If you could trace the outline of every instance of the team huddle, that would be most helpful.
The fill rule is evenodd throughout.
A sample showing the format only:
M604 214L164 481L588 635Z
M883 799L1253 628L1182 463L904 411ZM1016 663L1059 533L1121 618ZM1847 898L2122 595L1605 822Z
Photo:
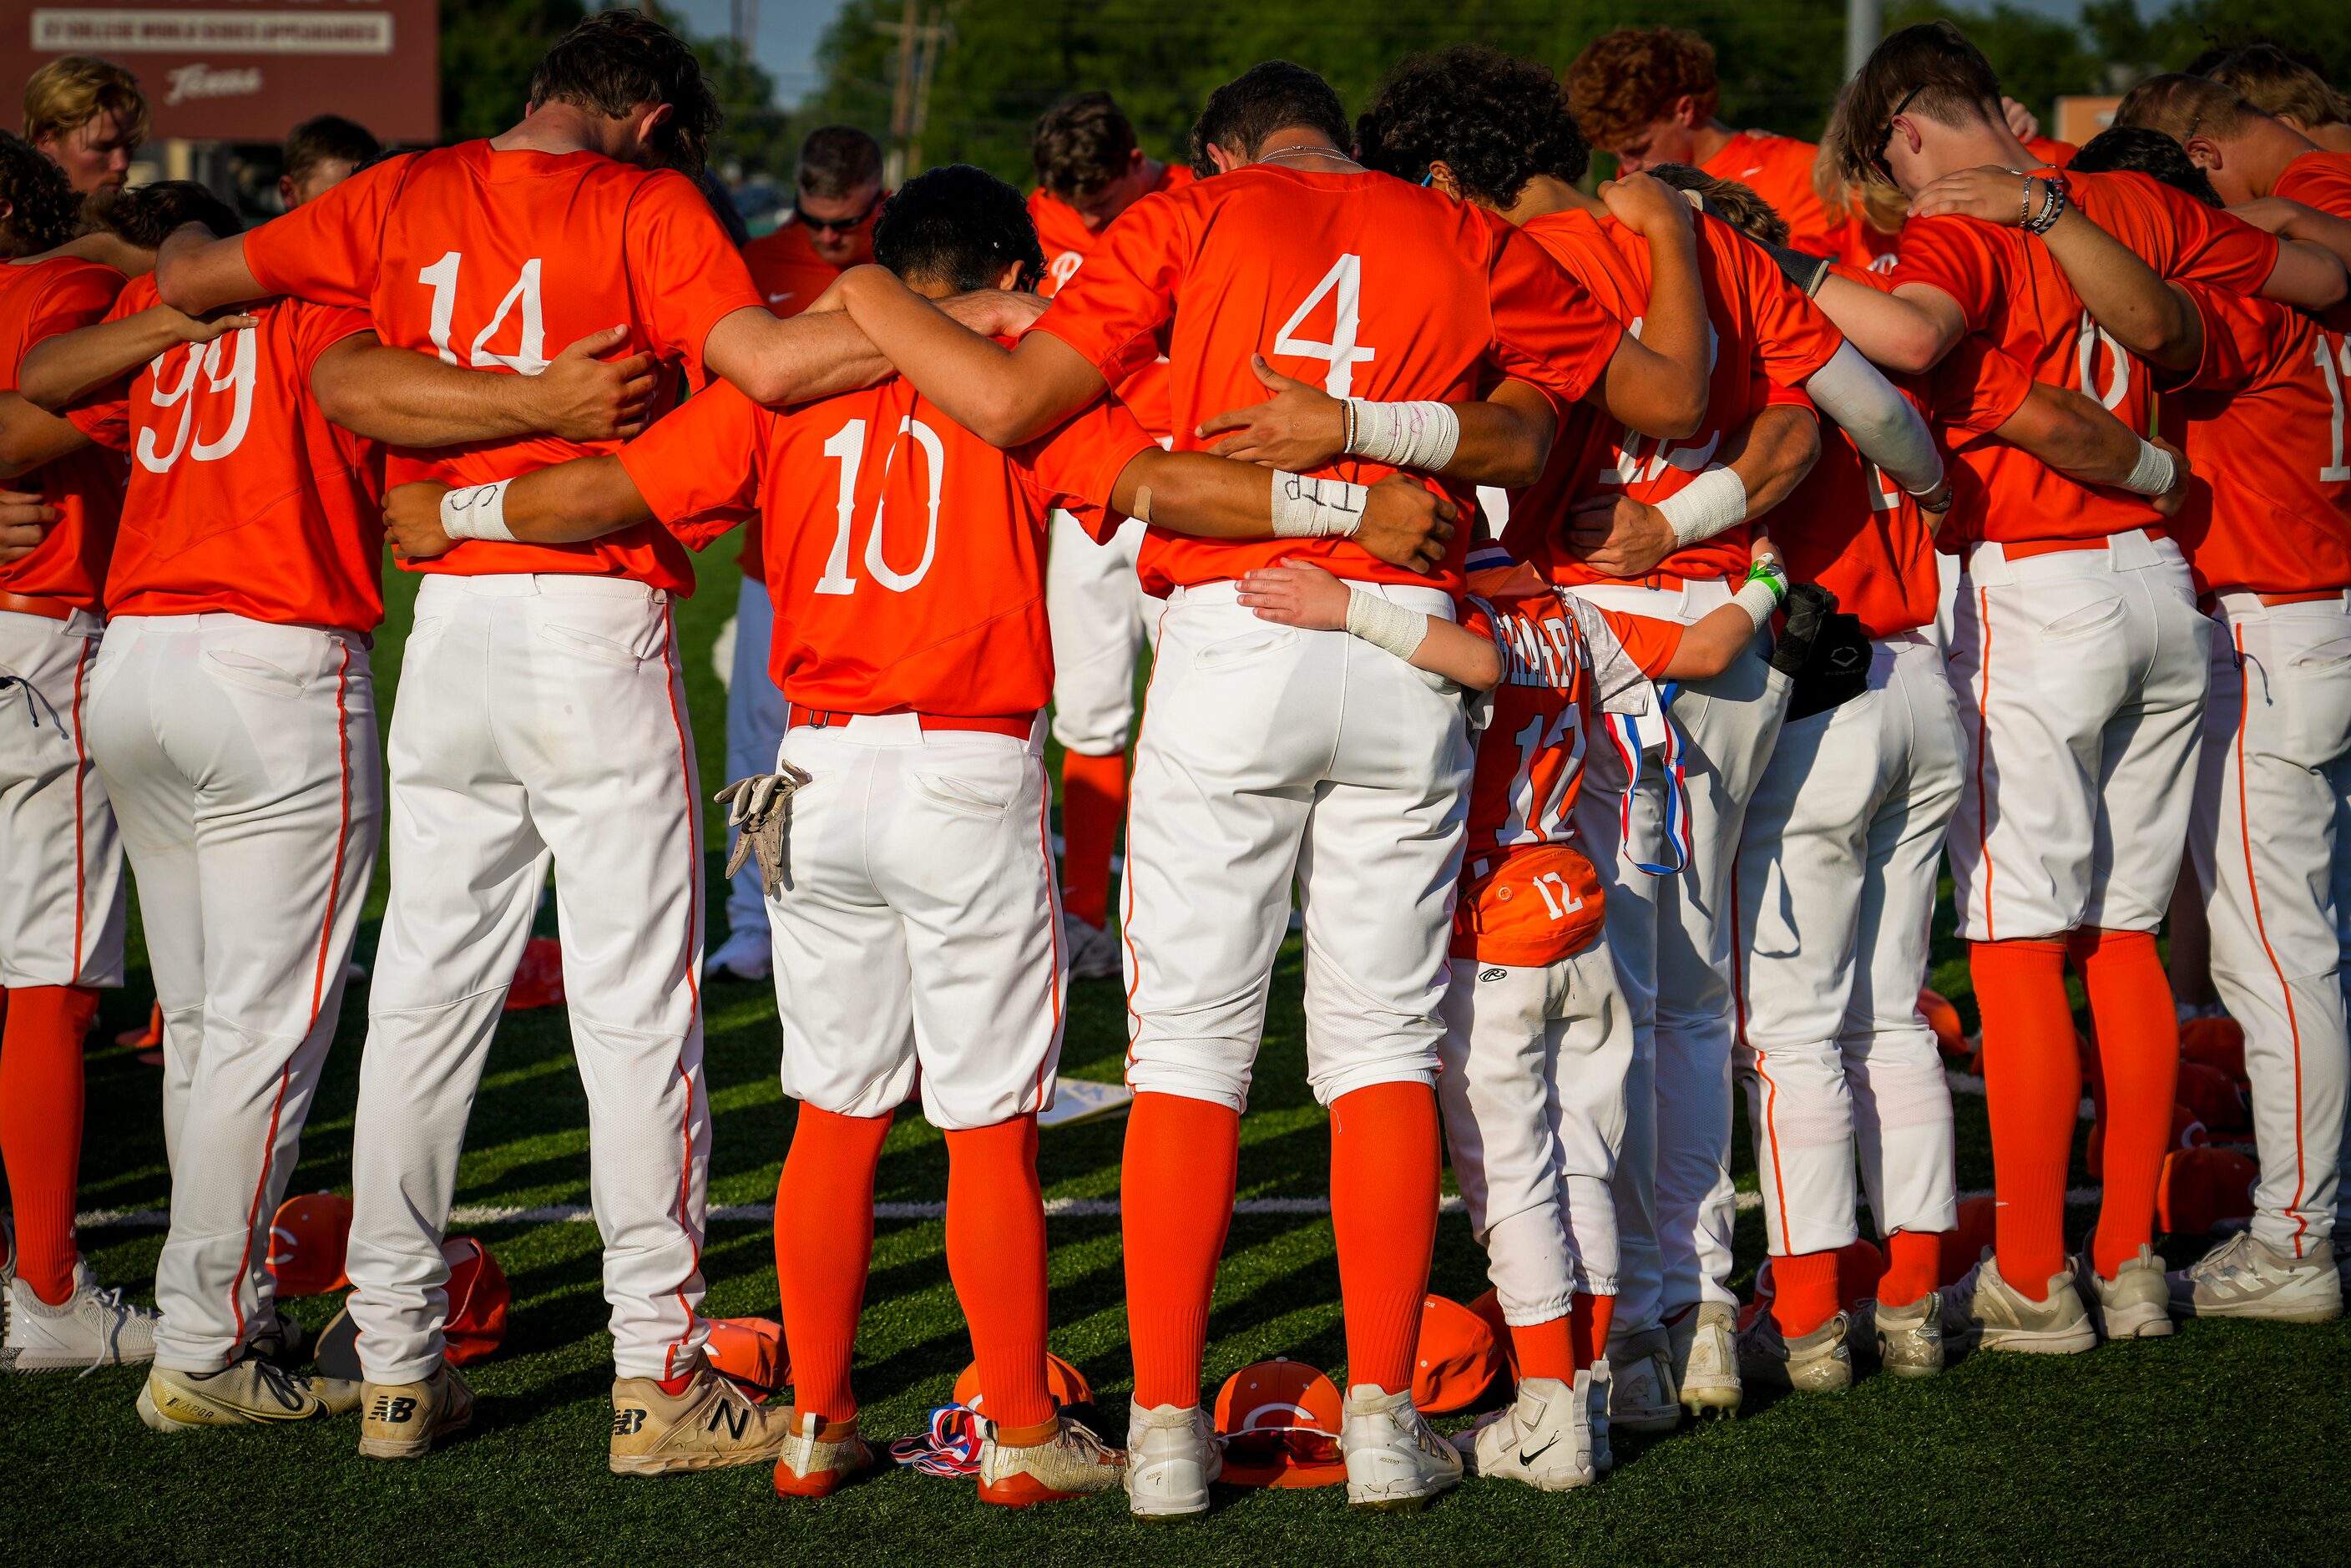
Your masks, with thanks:
M2343 454L2351 123L2323 81L2260 47L2142 83L2085 147L2043 140L1949 23L1896 32L1847 86L1819 147L1720 124L1711 50L1671 29L1609 33L1564 73L1474 45L1405 58L1354 120L1311 70L1268 61L1208 95L1184 169L1147 157L1109 94L1072 98L1039 123L1033 194L958 164L883 189L878 149L846 126L808 139L792 222L739 250L694 179L719 113L687 47L625 9L592 15L545 57L521 123L490 141L381 157L360 133L290 156L285 215L251 229L203 187L170 181L81 202L34 143L0 136L0 1124L14 1207L5 1353L16 1370L152 1362L137 1409L161 1433L360 1414L362 1456L415 1458L472 1421L474 1395L445 1355L447 1229L469 1113L551 866L612 1333L615 1473L771 1464L778 1493L820 1498L879 1461L851 1380L883 1137L909 1101L946 1135L947 1261L977 1360L981 1499L1016 1507L1123 1487L1137 1516L1200 1514L1227 1458L1200 1377L1276 953L1302 928L1307 1076L1325 1109L1346 1355L1337 1445L1353 1505L1411 1511L1470 1475L1567 1490L1611 1469L1610 1437L1737 1408L1748 1385L1834 1392L1868 1371L1928 1377L1959 1350L2074 1354L2204 1313L2315 1322L2342 1312L2334 1231L2351 1067L2341 960L2351 885L2351 469ZM1130 1106L1119 1197L1134 1386L1123 1447L1063 1408L1053 1386L1037 1115L1053 1104L1068 985L1113 976L1126 987ZM702 1263L711 1131L702 985L773 976L794 1124L774 1218L790 1400L759 1404L709 1363ZM91 1277L73 1241L83 1033L122 968L127 858L158 994L172 1207L151 1315ZM349 1271L360 1377L312 1374L266 1264L380 852L390 873L353 1131ZM2180 1038L2158 930L2209 927L2210 985L2243 1030L2261 1172L2250 1228L2175 1273L2153 1251ZM704 956L703 811L673 611L709 544L745 528L724 800L736 848L726 942ZM1415 1368L1447 1166L1488 1259L1512 1396L1451 1437L1415 1407ZM1919 1000L1946 861L1979 1000L1998 1201L1995 1243L1954 1283L1941 1264L1959 1218L1950 1085ZM1745 1092L1771 1259L1756 1302L1733 1294L1733 1103ZM422 580L381 749L369 669L385 546ZM2065 1185L2086 1068L2097 1089L2102 1183L2094 1233L2068 1252ZM1881 1253L1864 1300L1840 1288L1865 1204ZM1064 749L1057 856L1046 736ZM2077 1043L2069 964L2095 1023Z

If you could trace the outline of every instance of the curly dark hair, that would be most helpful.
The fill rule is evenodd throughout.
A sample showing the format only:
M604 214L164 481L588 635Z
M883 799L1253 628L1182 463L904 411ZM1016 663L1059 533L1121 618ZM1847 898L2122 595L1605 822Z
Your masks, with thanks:
M185 223L201 223L218 238L241 233L243 225L235 209L203 184L191 181L162 181L138 187L116 187L91 193L83 210L84 231L105 230L141 250L156 250L171 233Z
M2202 167L2194 163L2179 142L2156 129L2116 125L2098 134L2082 147L2070 165L2086 172L2126 171L2140 172L2187 193L2206 206L2219 208L2224 205Z
M1409 55L1392 70L1357 124L1358 158L1368 167L1418 181L1435 162L1444 162L1465 197L1499 210L1515 204L1530 178L1548 174L1572 183L1583 177L1591 149L1569 108L1564 89L1551 68L1478 44L1461 44L1439 51Z
M1190 152L1194 173L1204 180L1217 172L1208 152L1212 146L1238 151L1245 162L1257 159L1270 135L1290 128L1306 128L1324 132L1334 145L1344 145L1348 133L1344 110L1334 89L1319 75L1290 61L1266 60L1211 92L1191 132Z
M5 201L10 211L0 221L0 240L11 256L33 255L52 248L75 235L79 199L63 171L18 136L0 131L0 201Z
M673 114L653 135L653 149L664 165L698 176L704 163L708 139L725 119L710 79L703 74L692 47L648 14L628 6L589 15L547 51L532 73L528 99L533 109L551 100L566 102L594 115L621 120L643 104L669 104Z

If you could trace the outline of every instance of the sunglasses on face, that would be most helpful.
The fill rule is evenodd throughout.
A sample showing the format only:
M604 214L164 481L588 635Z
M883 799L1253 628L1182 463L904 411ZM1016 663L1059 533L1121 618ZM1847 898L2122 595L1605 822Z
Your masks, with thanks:
M1920 87L1913 89L1901 99L1887 118L1887 124L1880 141L1880 152L1871 159L1871 166L1891 184L1896 183L1886 155L1895 133L1894 120L1899 118L1924 89Z
M874 214L884 199L884 193L878 193L865 208L852 216L830 219L819 218L803 211L799 215L800 224L809 230L840 234L847 234L857 229Z

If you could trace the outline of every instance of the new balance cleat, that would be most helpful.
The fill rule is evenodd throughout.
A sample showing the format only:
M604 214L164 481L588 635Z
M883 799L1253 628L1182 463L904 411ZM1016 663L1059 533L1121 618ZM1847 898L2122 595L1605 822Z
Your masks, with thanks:
M1161 1406L1148 1408L1131 1403L1124 1479L1133 1515L1147 1518L1179 1518L1205 1513L1209 1504L1208 1485L1222 1474L1222 1454L1213 1424L1200 1406Z
M1459 1483L1463 1471L1462 1457L1438 1435L1414 1406L1410 1389L1391 1393L1369 1384L1352 1386L1345 1398L1341 1440L1346 1469L1349 1504L1359 1509L1380 1511L1416 1511L1433 1497Z
M1771 1310L1763 1310L1738 1334L1737 1346L1740 1375L1745 1381L1807 1392L1841 1392L1850 1388L1855 1379L1850 1319L1842 1310L1809 1333L1787 1340Z
M1930 1291L1915 1301L1899 1307L1873 1304L1876 1354L1882 1369L1894 1376L1910 1378L1936 1375L1945 1368L1944 1329L1940 1293Z
M1672 1373L1669 1337L1662 1328L1652 1328L1612 1341L1608 1359L1612 1371L1608 1396L1610 1429L1646 1435L1667 1433L1677 1427L1683 1415Z
M41 1300L26 1279L12 1274L0 1292L5 1324L0 1331L0 1361L18 1372L89 1369L107 1365L148 1364L153 1361L155 1314L123 1301L120 1290L100 1287L83 1262L77 1260L70 1293L63 1303L53 1305Z
M457 1370L444 1363L423 1382L397 1385L365 1383L361 1392L362 1426L359 1451L363 1458L395 1460L423 1458L439 1441L469 1427L476 1408L474 1392Z
M1069 958L1069 973L1071 978L1115 978L1123 974L1123 956L1119 940L1106 925L1096 926L1073 915L1064 915L1064 937Z
M2049 1276L2045 1300L2033 1302L2001 1277L1995 1257L1989 1250L1971 1271L1940 1291L1941 1320L1945 1346L2030 1354L2077 1354L2095 1348L2096 1331L2069 1268Z
M2161 1260L2154 1255L2150 1245L2142 1244L2135 1258L2121 1265L2112 1281L2099 1275L2088 1252L2075 1259L2079 1291L2102 1337L2107 1339L2169 1336L2174 1331L2169 1307L2170 1291Z
M978 1487L981 1501L1002 1506L1023 1507L1111 1490L1123 1484L1124 1456L1106 1445L1085 1426L1065 1415L1059 1416L1056 1435L1034 1445L1009 1446L999 1443L992 1422L979 1457Z
M135 1403L143 1424L159 1432L172 1433L203 1427L280 1425L337 1414L302 1378L257 1355L247 1354L225 1370L201 1375L152 1366Z
M2171 1312L2183 1316L2242 1318L2307 1323L2329 1322L2344 1314L2344 1291L2330 1240L2318 1240L2300 1260L2273 1249L2245 1230L2210 1250L2199 1261L2167 1276Z
M815 1411L798 1413L799 1430L787 1430L774 1470L773 1484L778 1494L788 1497L820 1498L829 1496L853 1477L874 1466L878 1458L859 1434L853 1421L836 1425L827 1437L828 1426Z
M1695 1416L1735 1416L1742 1400L1736 1345L1736 1316L1733 1308L1707 1301L1691 1308L1667 1328L1674 1385L1680 1404Z
M615 1414L608 1464L614 1474L648 1475L698 1470L773 1461L779 1457L789 1434L788 1412L754 1403L737 1385L705 1364L681 1394L666 1395L656 1379L618 1378L611 1388Z
M1450 1438L1474 1475L1520 1481L1544 1491L1562 1491L1589 1485L1595 1479L1590 1414L1592 1378L1589 1372L1577 1374L1573 1384L1547 1378L1522 1379L1511 1404Z

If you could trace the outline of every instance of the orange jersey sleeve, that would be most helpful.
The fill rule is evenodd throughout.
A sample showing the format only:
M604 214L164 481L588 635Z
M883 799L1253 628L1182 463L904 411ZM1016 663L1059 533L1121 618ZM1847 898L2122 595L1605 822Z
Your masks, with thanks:
M1116 397L1090 406L1040 440L1012 449L1008 455L1030 484L1040 503L1048 507L1063 504L1092 537L1105 542L1125 520L1111 505L1116 478L1137 455L1160 445Z
M29 555L0 567L0 591L57 600L93 612L99 609L120 515L123 475L120 462L103 452L79 450L58 457L4 486L39 495L43 503L58 508L59 517ZM60 257L40 262L0 264L0 390L15 392L22 359L44 339L104 319L126 285L122 275L111 268L75 258Z
M1834 254L1838 222L1830 215L1813 187L1812 177L1817 149L1813 144L1763 131L1748 131L1737 133L1719 153L1701 166L1706 173L1748 185L1774 208L1790 225L1790 246L1821 255Z
M243 251L248 269L266 290L325 304L366 309L371 306L382 257L381 240L390 208L420 154L394 155L354 174L308 202L243 235Z
M773 417L730 383L720 382L691 399L619 450L617 458L658 521L698 549L746 517L756 504L762 478L766 423Z
M2341 218L2351 221L2351 156L2314 150L2293 160L2275 183L2272 193Z

